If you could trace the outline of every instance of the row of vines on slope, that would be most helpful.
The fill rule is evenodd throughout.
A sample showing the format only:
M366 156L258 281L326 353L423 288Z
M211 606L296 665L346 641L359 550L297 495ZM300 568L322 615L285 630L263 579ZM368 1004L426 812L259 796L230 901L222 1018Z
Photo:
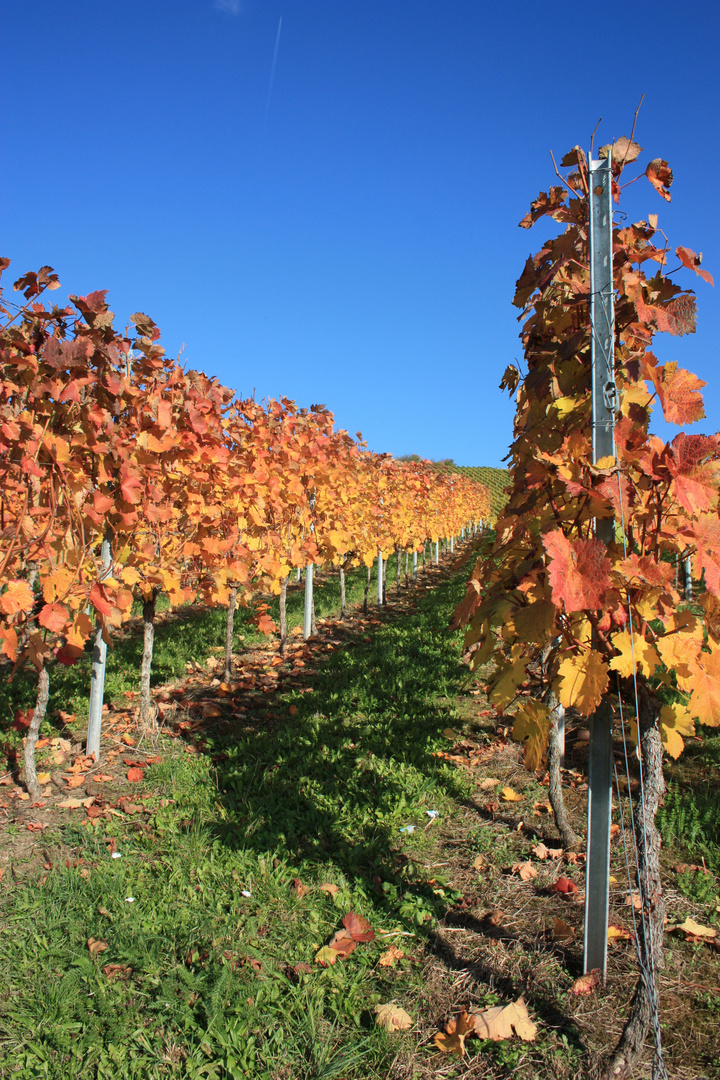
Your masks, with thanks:
M527 262L515 290L527 374L509 366L500 385L516 395L516 412L510 458L511 485L508 501L498 518L494 543L475 567L465 598L455 613L455 624L468 626L465 643L475 669L493 659L495 666L488 685L490 700L500 709L515 707L514 736L525 743L527 768L538 769L549 744L557 702L589 718L601 705L616 709L619 696L644 755L658 756L652 745L677 758L696 724L720 725L720 521L719 516L720 436L680 433L669 443L650 433L651 409L658 402L667 422L690 425L704 417L701 379L671 362L661 364L651 349L656 332L684 335L695 330L695 293L672 280L675 270L687 268L713 284L698 255L683 246L671 251L654 213L645 221L613 227L613 280L615 299L614 369L620 399L615 428L616 456L593 463L591 439L589 213L589 169L584 152L577 146L562 159L566 172L561 184L538 196L520 225L526 229L547 216L562 227ZM611 154L614 202L619 203L625 171L642 152L631 136L599 151ZM693 606L683 603L675 582L676 559L690 556L703 583ZM666 161L654 159L644 172L656 192L669 202L672 173ZM648 901L661 953L663 901L658 872ZM594 534L595 521L614 519L614 538L607 547ZM626 1075L632 1055L626 1044L613 1058L613 1075ZM653 831L654 806L650 797L646 830ZM640 992L633 1008L643 1009ZM640 1025L647 1032L647 1009Z
M15 282L27 303L16 306L0 298L0 650L16 667L28 661L39 673L39 695L32 726L36 734L48 696L48 662L75 663L98 622L106 641L129 616L135 600L143 603L145 626L141 719L151 725L150 668L156 599L163 592L174 606L199 599L208 604L248 604L282 591L292 569L316 563L337 566L370 565L379 550L420 549L428 539L455 535L470 522L489 517L487 489L460 476L440 476L424 463L399 463L334 428L333 415L322 405L303 410L287 399L265 403L236 399L232 391L198 371L187 371L165 355L157 325L143 313L133 316L134 336L119 334L103 291L70 298L72 306L46 308L39 297L60 284L48 266ZM110 542L111 566L101 563L101 541ZM260 604L257 619L260 629L273 629Z

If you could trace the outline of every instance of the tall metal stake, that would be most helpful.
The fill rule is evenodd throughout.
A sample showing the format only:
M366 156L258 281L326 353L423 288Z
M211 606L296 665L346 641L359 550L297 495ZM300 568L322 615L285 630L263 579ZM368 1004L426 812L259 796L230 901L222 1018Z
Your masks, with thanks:
M306 569L305 583L304 606L303 639L306 640L311 636L312 624L313 584L313 563L308 563Z
M589 160L591 376L592 386L592 443L593 463L615 455L613 432L617 398L614 369L614 299L613 294L611 157L604 160ZM612 740L612 712L609 702L605 697L592 715L589 754L589 776L584 949L584 972L600 969L604 980L606 974L607 958L613 745ZM606 544L612 541L614 534L614 521L610 519L595 519L595 537Z
M94 644L89 702L88 730L86 744L86 755L94 756L96 763L100 757L100 745L106 664L107 646L103 636L103 628L99 627L96 632ZM103 569L103 578L106 576L111 564L110 542L106 540L102 540L101 557Z
M378 551L378 558L377 562L378 566L377 597L377 602L378 606L383 606L383 556L382 551Z

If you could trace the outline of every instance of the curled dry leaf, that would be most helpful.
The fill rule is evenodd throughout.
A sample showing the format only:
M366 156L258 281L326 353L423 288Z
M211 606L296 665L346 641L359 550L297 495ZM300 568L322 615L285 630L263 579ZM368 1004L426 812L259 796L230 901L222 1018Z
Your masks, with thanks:
M488 1038L495 1041L511 1038L514 1031L517 1036L525 1041L534 1041L538 1027L530 1018L523 997L505 1006L497 1006L481 1010L473 1014L475 1034L482 1038Z
M381 954L378 961L379 966L388 967L394 967L396 962L405 956L404 952L394 945L391 945L386 951Z
M319 887L320 891L324 892L333 897L339 892L339 888L336 884L327 883L323 884Z
M436 1033L434 1040L436 1047L444 1053L451 1053L461 1057L465 1055L465 1038L475 1032L475 1021L473 1016L464 1011L456 1017L451 1018L445 1026L445 1031Z
M91 957L92 957L101 952L105 951L109 948L107 941L90 937L87 942L88 949Z
M553 860L561 858L563 854L563 848L548 848L543 842L539 842L532 850L536 857L542 861L549 859L553 859Z
M548 802L536 802L533 806L533 813L539 816L545 814L552 814L552 805Z
M306 895L308 891L308 887L303 884L299 878L294 878L291 884L291 887L298 897L302 897Z
M530 861L512 864L512 873L518 875L523 882L528 882L534 879L538 876L538 872Z
M103 967L103 972L107 977L110 980L117 977L126 978L132 974L132 969L130 966L119 964L108 964Z
M573 995L581 995L593 992L600 983L601 979L601 973L598 967L576 979L571 986L570 991Z
M383 1004L379 1004L374 1007L374 1011L376 1018L376 1024L389 1032L393 1032L407 1030L412 1027L413 1021L409 1014L401 1008L391 1003Z
M481 781L479 785L481 789L486 790L496 787L500 782L500 780L492 777L487 777Z
M574 894L578 892L578 886L569 878L561 876L552 887L552 891L563 895Z

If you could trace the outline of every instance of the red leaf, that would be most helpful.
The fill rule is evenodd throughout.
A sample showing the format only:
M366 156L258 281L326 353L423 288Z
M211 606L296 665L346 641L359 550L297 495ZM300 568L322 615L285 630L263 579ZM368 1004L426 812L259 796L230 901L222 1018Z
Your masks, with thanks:
M700 276L705 280L712 285L714 284L712 276L706 271L700 269L702 258L702 252L698 255L688 248L682 247L677 247L676 253L684 266L695 271Z
M144 775L142 769L135 767L128 769L127 780L132 783L137 783L142 781Z
M610 565L604 544L599 540L578 538L571 541L560 531L551 531L542 537L544 548L551 560L548 571L553 600L558 606L563 603L567 612L604 607L606 594L611 584Z
M375 934L369 922L363 917L351 912L343 918L343 925L353 939L358 942L368 942L375 939Z
M563 894L571 894L579 892L578 887L570 878L561 876L556 882L551 891Z
M64 629L69 618L69 613L67 608L61 604L45 604L41 610L38 619L39 624L53 632L59 633Z
M93 587L90 593L89 598L95 609L102 615L106 616L110 615L113 610L114 605L108 599L105 592L104 586L97 582Z

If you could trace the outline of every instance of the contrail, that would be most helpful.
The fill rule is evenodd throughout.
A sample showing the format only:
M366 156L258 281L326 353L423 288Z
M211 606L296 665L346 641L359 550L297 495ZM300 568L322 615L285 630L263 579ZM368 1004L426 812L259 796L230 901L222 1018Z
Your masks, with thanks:
M265 111L264 126L266 125L270 103L272 92L275 74L282 24L282 14L279 21L271 69L270 79Z

